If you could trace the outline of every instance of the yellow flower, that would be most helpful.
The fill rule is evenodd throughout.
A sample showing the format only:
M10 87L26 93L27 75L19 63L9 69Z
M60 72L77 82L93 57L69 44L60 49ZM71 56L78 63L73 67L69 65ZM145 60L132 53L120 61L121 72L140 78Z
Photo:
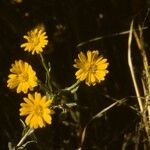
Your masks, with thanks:
M47 122L47 124L51 124L52 120L51 114L55 113L54 112L50 107L52 103L52 100L47 98L48 97L44 96L42 97L40 93L35 92L33 95L29 94L27 95L29 96L24 98L25 103L21 103L20 106L21 106L20 111L20 116L27 116L25 120L26 124L31 128L37 129L35 128L41 128L45 126Z
M109 63L108 64L107 59L103 59L103 57L101 56L99 56L99 52L96 50L92 51L88 51L86 56L83 52L80 52L78 55L78 57L80 59L75 59L75 64L73 65L74 67L79 69L76 73L76 75L75 73L77 79L81 81L85 80L85 82L88 86L93 85L97 84L96 83L96 82L100 82L105 79L105 77L108 72L107 68Z
M16 60L14 64L12 64L12 68L10 70L11 74L8 76L7 87L11 88L9 89L15 89L16 87L17 93L23 92L26 93L28 92L28 89L33 90L34 87L37 86L37 79L35 71L32 69L31 65L30 65L26 62L21 61L23 60L18 60L17 62Z
M27 42L23 44L21 44L21 48L24 48L24 50L32 53L32 54L36 53L38 54L44 51L43 50L43 49L48 43L47 37L48 38L46 35L46 31L45 33L44 28L43 26L39 26L34 29L28 32L27 35L23 36L25 40L26 38Z

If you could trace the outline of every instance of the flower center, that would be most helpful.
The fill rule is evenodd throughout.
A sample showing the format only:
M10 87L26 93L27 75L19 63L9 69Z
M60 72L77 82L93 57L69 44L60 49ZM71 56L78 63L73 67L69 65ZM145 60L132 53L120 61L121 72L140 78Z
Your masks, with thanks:
M39 42L39 38L35 37L31 40L33 40L33 45L36 46L38 45L40 41Z
M87 67L88 72L95 73L97 69L97 66L95 64L91 64L89 63Z
M40 41L38 37L35 37L38 35L33 35L35 36L31 37L31 42L33 46L34 47L38 45Z
M23 82L27 82L29 78L28 73L24 72L26 73L21 73L19 76L20 81Z
M41 116L42 116L43 110L42 106L38 105L36 107L35 105L34 111L36 115Z

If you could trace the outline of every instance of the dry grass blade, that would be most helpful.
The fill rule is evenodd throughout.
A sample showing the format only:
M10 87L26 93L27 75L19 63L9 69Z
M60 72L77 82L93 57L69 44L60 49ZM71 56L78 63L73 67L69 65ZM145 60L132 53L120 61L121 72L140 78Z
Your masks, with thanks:
M134 23L133 19L130 26L130 30L128 40L128 63L132 79L136 94L139 106L141 113L143 112L143 108L142 101L140 97L141 97L138 86L136 79L135 73L133 67L132 59L131 54L131 46L132 40L133 26L133 21Z
M138 37L135 31L134 29L133 31L133 22L132 20L130 27L130 31L128 41L128 62L131 75L133 83L137 98L139 106L142 119L141 118L147 137L147 138L150 144L150 142L149 121L147 118L146 112L150 113L149 112L149 108L148 110L149 107L146 108L147 109L145 112L145 106L146 99L143 100L145 101L142 101L140 91L138 86L136 77L133 66L131 54L131 47L132 39L132 35L134 32L134 36L138 46L141 52L141 55L143 60L143 64L145 64L146 60L146 54L143 48L142 43L142 36L141 39ZM143 91L149 87L147 87L145 86L143 82L142 82L144 86L143 87ZM141 30L139 27L139 31ZM148 69L146 68L144 67L144 69ZM148 66L148 64L145 65Z
M76 46L78 48L83 46L89 43L101 40L107 38L109 38L117 36L125 35L130 33L130 30L126 30L128 31L124 31L119 33L114 33L109 35L96 37L80 43ZM148 29L148 27L142 27L142 30ZM134 29L137 30L139 29Z
M125 102L127 100L125 99L121 99L123 100L119 100L117 101L105 108L101 111L92 117L90 121L88 122L84 128L82 133L81 136L81 144L80 148L77 149L80 150L82 149L82 146L84 142L87 128L92 121L98 118L101 118L104 114L105 113L109 110L115 106L119 105Z
M140 32L138 36L138 34L135 30L134 32L134 36L138 47L140 51L141 57L142 55L143 65L142 63L143 67L143 76L141 77L143 88L145 98L143 104L144 104L143 107L144 105L144 110L142 114L145 128L147 135L149 143L150 143L150 127L149 129L150 121L150 108L149 104L150 96L150 77L149 66L146 52L144 48L144 44L143 37L142 38L143 33L141 27L142 26L139 26L139 30Z

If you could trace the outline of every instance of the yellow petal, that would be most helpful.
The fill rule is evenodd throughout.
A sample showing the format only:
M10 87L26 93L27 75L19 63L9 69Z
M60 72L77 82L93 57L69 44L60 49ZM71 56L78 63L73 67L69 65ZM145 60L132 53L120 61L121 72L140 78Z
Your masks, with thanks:
M43 117L44 121L49 124L51 124L51 120L52 120L51 116L46 114L45 112L43 115Z

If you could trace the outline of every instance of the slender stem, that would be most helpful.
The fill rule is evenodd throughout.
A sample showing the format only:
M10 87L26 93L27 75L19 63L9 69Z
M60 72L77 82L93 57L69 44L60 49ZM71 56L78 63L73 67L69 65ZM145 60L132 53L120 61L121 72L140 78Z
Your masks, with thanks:
M38 79L38 84L41 90L43 90L47 92L49 92L49 88L39 80Z
M69 87L68 87L64 89L67 90L71 91L77 87L78 87L81 82L80 80L77 80L74 84Z
M18 143L16 147L20 147L29 135L34 132L34 129L30 128L29 129L24 135Z
M48 68L46 64L42 54L40 52L40 56L42 64L46 72L47 77L46 81L47 79L47 82L50 92L52 92L52 87L50 81L50 73Z

